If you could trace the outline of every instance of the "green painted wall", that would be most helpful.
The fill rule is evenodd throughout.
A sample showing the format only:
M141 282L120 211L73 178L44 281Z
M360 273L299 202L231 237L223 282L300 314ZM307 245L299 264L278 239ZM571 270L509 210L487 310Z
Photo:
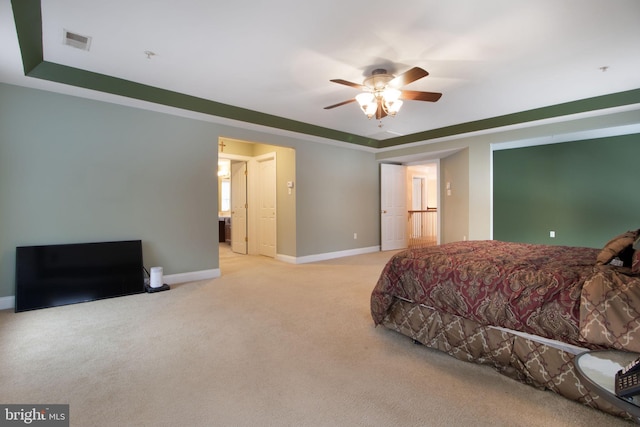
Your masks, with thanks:
M640 134L496 151L494 157L494 238L498 240L575 246L602 247L611 238L627 230L640 228L640 199L638 195L640 147ZM556 238L549 238L549 231L556 231Z

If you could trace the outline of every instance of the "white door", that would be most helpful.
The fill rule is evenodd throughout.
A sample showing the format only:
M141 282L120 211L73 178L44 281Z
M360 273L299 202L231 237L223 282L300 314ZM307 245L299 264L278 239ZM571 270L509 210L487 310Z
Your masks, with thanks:
M406 167L401 165L381 164L381 251L390 250L403 249L407 247L407 223L408 219L407 196Z
M270 257L276 257L276 236L277 232L276 221L276 161L275 157L270 157L258 161L257 182L258 212L258 254Z
M232 162L231 167L231 248L234 253L247 254L247 166L246 162Z

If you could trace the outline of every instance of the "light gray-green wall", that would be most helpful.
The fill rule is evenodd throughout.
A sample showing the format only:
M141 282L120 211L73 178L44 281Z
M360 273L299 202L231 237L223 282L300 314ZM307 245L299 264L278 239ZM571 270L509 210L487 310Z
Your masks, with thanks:
M167 274L213 269L218 267L217 223L211 219L217 216L217 148L214 127L208 123L46 92L0 84L0 296L14 295L15 246L141 239L145 266L162 265Z
M222 136L228 138L292 148L295 150L295 176L296 256L301 257L380 246L379 167L375 159L375 154L357 149L343 148L339 146L301 140L239 128L226 128ZM286 255L291 255L280 251L280 242L278 242L278 253ZM357 240L352 238L354 233L358 234Z
M343 250L371 247L380 245L380 233L379 170L373 154L331 146L314 145L302 150L296 150L297 168L297 238L298 256L306 256ZM358 236L357 240L352 239L355 232Z
M217 178L216 174L218 138L225 137L291 148L295 150L295 236L278 237L284 246L281 253L298 257L363 248L379 245L379 198L378 167L373 153L269 133L218 124L0 83L0 297L14 295L15 246L129 239L142 239L145 265L162 265L166 275L219 268L217 226ZM358 232L358 240L353 239L353 232Z

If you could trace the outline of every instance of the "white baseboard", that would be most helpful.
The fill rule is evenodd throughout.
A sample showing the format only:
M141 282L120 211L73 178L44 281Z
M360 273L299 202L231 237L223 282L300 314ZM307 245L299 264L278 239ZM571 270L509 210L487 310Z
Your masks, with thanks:
M217 278L221 276L221 272L219 268L217 269L204 270L198 271L175 274L167 275L163 275L163 282L164 282L170 285L174 284L190 282Z
M8 296L6 297L0 297L0 310L11 309L15 308L15 297L13 296Z
M292 264L297 264L296 259L297 261L297 258L293 256L278 254L277 253L275 259L281 261L286 262Z
M216 278L221 277L220 269L209 269L211 270L206 270L191 272L168 275L163 275L163 281L169 285ZM6 297L0 297L0 310L10 309L14 309L15 305L15 296L8 296Z
M380 246L373 246L371 247L361 248L341 251L298 257L289 256L280 254L276 255L276 259L293 264L301 264L321 261L338 258L371 253L380 251Z

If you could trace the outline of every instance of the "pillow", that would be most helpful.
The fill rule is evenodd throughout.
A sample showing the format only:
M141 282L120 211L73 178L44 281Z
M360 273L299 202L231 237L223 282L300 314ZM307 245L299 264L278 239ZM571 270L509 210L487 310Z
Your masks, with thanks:
M608 264L613 258L621 254L637 240L640 233L640 228L639 230L629 231L615 237L609 241L598 255L596 263L598 265Z

